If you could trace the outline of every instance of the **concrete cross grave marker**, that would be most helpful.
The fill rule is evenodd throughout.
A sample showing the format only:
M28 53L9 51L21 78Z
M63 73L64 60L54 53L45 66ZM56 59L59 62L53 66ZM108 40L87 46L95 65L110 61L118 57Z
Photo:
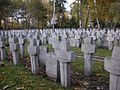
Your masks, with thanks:
M88 76L92 74L92 56L95 51L95 44L92 44L92 38L88 37L84 39L84 43L82 45L81 50L84 54L84 65L85 71L85 75L89 75Z
M19 63L19 56L18 52L19 48L19 44L16 42L18 41L17 38L10 38L9 40L11 47L13 57L13 61L14 65L20 64Z
M107 35L108 46L109 50L112 50L113 48L113 43L114 39L113 35L111 31L108 31L108 35L107 33L108 37Z
M109 90L120 90L120 47L119 46L115 46L113 49L112 56L111 58L105 58L104 65L105 70L107 70L110 74L110 79Z
M39 51L40 49L39 54L39 63L43 65L46 65L47 56L48 50L47 46L39 46Z
M39 56L39 46L38 48L36 39L30 39L30 45L28 47L28 51L30 55L31 63L31 69L33 74L37 74L39 70L38 58Z
M2 37L0 37L0 50L1 56L1 60L4 60L6 56L5 49L5 45L4 38Z
M119 41L120 43L119 39L120 41L119 31L116 30L115 34L114 35L114 40L115 38L114 43L115 46L119 46Z
M97 31L96 36L97 37L98 47L102 47L103 43L103 36L101 32L99 31L101 30Z
M70 66L70 62L75 59L75 56L73 52L71 51L69 51L69 46L70 46L68 42L67 41L64 41L60 42L60 50L55 53L57 53L57 57L60 63L60 71L61 85L66 87L70 86L70 80L71 82L70 75L71 70Z
M19 39L20 50L21 56L22 58L24 56L25 52L25 45L24 47L25 43L25 40L22 35Z
M57 81L57 77L58 79L60 74L57 73L59 73L58 70L59 68L56 54L53 52L51 52L47 54L46 68L46 74L54 80Z
M79 47L80 46L81 38L80 34L78 34L78 31L75 36L75 43L76 45L75 46Z
M91 35L93 44L96 44L96 38L97 40L96 36L96 32L94 30Z

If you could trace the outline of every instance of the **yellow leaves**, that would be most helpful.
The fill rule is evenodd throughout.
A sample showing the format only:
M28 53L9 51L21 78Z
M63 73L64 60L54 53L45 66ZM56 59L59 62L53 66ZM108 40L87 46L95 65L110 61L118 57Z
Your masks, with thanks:
M8 90L8 88L12 87L13 84L8 84L10 85L6 85L1 89L4 90Z
M22 87L18 87L15 89L20 90L24 90L26 88Z
M5 90L9 88L11 86L7 85L3 87L3 90Z
M40 84L40 86L45 86L45 84Z
M4 80L6 78L4 76L0 75L0 81Z
M91 10L95 10L96 7L97 11L96 9L97 12L93 12L89 11L92 13L97 15L94 15L93 19L94 18L98 17L101 21L105 22L106 21L110 21L110 17L111 17L109 13L110 5L113 1L114 3L114 0L95 0L96 2L96 6L95 8L95 4L94 0L88 0L88 4L91 8Z

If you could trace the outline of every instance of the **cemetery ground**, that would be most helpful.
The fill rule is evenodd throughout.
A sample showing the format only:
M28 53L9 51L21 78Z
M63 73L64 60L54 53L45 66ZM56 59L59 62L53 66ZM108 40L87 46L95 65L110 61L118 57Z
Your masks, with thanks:
M74 90L72 89L79 90L108 90L109 84L109 74L104 69L104 63L103 61L96 60L99 59L100 57L111 56L111 55L112 52L106 49L101 49L103 48L97 49L97 50L95 54L93 55L97 57L95 61L94 59L93 66L93 75L91 76L85 76L84 71L84 62L82 56L83 54L80 49L81 48L71 47L71 50L75 52L77 56L81 56L76 58L78 59L76 60L71 63L72 65L72 70L71 74L72 78L71 83L71 87L67 88L63 87L58 83L57 83L49 78L45 73L45 68L44 66L40 66L40 70L38 75L33 75L30 70L30 59L27 53L27 49L26 51L26 55L25 57L20 59L21 60L21 64L16 66L15 67L12 63L12 59L11 55L7 54L8 58L2 62L2 64L0 67L0 89L3 90L39 90ZM51 45L45 45L49 47L52 52L52 48ZM24 62L25 61L27 62Z

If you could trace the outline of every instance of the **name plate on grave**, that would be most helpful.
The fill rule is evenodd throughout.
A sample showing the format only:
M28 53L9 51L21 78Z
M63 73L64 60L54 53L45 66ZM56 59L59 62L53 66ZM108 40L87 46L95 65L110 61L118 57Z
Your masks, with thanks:
M105 58L105 63L104 67L105 65L105 70L107 70L107 71L116 75L120 75L120 60L116 60L112 58Z
M110 58L105 58L105 70L109 71L111 73L118 75L120 75L120 47L119 46L115 46L112 53L112 57Z
M48 60L46 60L46 72L48 76L54 79L58 78L57 77L57 68L59 68L57 65L57 58L55 53L52 52L48 54L47 55Z
M60 50L60 43L58 42L53 42L53 48L56 50Z
M28 46L28 53L29 51L30 55L34 55L39 54L39 47L37 46Z
M89 45L82 44L81 51L85 53L94 53L95 51L95 45L91 45L87 44Z
M107 37L107 41L114 41L114 38L112 37Z
M21 44L24 44L24 39L19 39L19 43Z
M9 38L9 43L16 43L17 42L17 38Z
M59 51L58 53L57 51L57 56L59 59L59 61L66 62L70 62L75 59L75 54L71 51L67 52Z

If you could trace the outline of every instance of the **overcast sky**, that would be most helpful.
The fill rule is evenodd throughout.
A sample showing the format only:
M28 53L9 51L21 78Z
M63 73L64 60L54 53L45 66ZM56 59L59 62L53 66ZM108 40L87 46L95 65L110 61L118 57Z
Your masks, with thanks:
M76 0L67 0L68 4L67 2L65 6L68 12L69 10L70 12L70 7L69 7L71 3L75 1Z

